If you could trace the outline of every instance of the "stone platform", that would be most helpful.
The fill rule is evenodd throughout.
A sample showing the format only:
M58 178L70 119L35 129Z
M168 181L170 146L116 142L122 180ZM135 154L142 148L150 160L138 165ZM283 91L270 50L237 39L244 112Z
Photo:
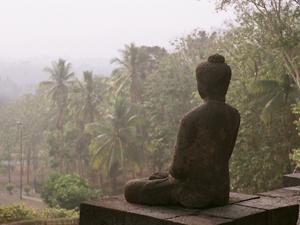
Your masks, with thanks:
M288 174L283 176L283 185L284 187L299 186L300 184L300 173L291 173L293 174Z
M198 225L296 225L299 211L298 200L300 203L300 187L291 189L280 189L270 192L266 192L255 196L235 193L230 193L230 204L226 206L206 209L186 209L178 207L154 207L127 203L122 196L117 196L103 199L96 202L88 202L81 204L80 211L80 225L177 225L181 224Z

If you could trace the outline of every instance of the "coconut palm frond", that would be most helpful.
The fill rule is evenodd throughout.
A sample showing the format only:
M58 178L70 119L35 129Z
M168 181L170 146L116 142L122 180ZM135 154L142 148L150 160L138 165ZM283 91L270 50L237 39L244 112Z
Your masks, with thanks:
M278 90L279 86L279 83L277 81L273 80L258 80L253 82L250 89L253 94L260 94L273 93Z
M112 143L111 140L112 139L108 139L101 145L100 146L96 151L95 150L94 157L100 156L101 158L101 154L102 152L108 150L106 149L109 144Z
M284 102L284 95L283 97L282 93L278 93L278 94L274 96L274 97L270 99L264 107L262 111L261 116L260 116L262 120L266 123L268 123L272 117L272 114L276 111L281 108Z

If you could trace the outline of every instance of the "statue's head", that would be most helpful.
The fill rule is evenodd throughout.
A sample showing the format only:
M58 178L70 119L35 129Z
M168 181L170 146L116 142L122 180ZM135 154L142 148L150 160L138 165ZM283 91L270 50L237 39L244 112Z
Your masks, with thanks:
M225 96L227 92L231 77L231 68L225 63L225 59L222 55L214 54L209 57L207 62L200 63L196 69L196 77L197 81L198 91L202 99L210 98L215 99L224 99L225 101Z

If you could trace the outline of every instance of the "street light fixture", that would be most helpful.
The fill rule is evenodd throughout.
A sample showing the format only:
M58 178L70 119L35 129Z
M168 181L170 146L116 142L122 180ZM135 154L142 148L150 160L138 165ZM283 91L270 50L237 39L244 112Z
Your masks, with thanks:
M22 200L22 196L23 182L23 151L22 140L23 130L23 126L22 122L18 121L17 124L18 129L19 133L20 149L20 200Z

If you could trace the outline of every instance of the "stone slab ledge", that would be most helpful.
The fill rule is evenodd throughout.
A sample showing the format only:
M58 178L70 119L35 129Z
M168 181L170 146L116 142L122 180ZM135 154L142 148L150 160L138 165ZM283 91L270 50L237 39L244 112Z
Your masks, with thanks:
M300 208L296 202L286 201L283 192L280 197L275 197L271 194L265 193L261 195L248 195L236 193L230 193L230 204L225 206L206 209L186 209L179 207L156 207L128 203L122 196L118 196L105 198L99 201L82 203L80 207L80 225L177 225L181 224L198 225L296 225Z

